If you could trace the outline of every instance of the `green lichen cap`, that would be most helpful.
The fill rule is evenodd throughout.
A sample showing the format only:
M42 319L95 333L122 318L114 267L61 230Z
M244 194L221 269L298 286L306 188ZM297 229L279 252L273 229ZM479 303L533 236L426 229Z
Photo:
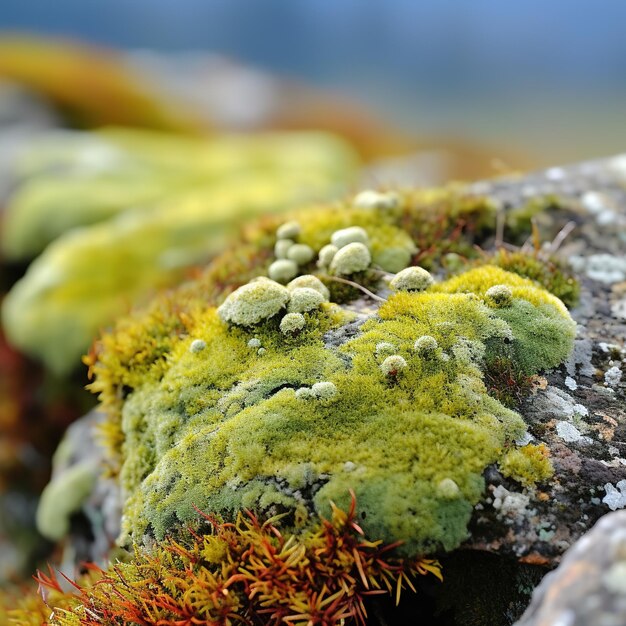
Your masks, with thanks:
M367 232L362 228L358 226L354 226L336 231L331 235L331 244L339 248L341 248L351 243L358 242L367 245L369 244L369 238Z
M358 242L348 244L339 250L334 256L330 266L331 273L339 275L351 275L366 270L369 266L371 262L371 255L366 245Z
M279 239L291 240L296 238L300 234L301 230L300 224L296 221L290 221L283 224L277 229L276 233L276 237Z
M299 265L304 265L310 262L315 257L315 253L311 247L305 244L294 244L287 249L286 257Z
M268 269L268 276L273 280L282 283L286 283L295 277L298 272L298 267L295 261L287 259L280 259L273 262Z
M329 301L330 293L328 289L320 279L313 275L306 274L297 277L287 284L287 290L292 291L298 288L308 288L316 290L324 299L324 301Z
M412 266L404 269L396 274L390 282L390 287L396 291L423 291L433 284L433 279L430 273L426 270L417 266Z
M306 321L304 317L301 313L294 312L290 312L283 317L280 323L280 329L282 333L287 334L298 332L304 328L306 324Z
M226 322L242 326L252 326L272 317L278 313L286 306L289 299L289 292L285 287L274 281L266 278L260 278L239 288L227 297L225 301L217 310L220 317Z
M329 267L334 257L338 250L338 247L332 244L327 244L321 248L318 257L318 266L322 268Z
M290 300L288 306L288 311L291 313L304 313L319 308L321 304L328 300L317 290L307 287L299 287L291 291Z
M398 195L392 192L382 193L372 190L364 190L355 196L353 201L354 205L360 208L371 209L392 209L398 206L399 202Z

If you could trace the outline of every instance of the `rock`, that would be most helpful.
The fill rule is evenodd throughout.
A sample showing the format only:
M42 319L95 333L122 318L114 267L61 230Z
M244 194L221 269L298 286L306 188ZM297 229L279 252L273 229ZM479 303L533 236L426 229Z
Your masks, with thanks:
M587 533L568 550L558 568L546 576L534 592L530 605L516 626L623 626L626 622L626 510L606 515Z

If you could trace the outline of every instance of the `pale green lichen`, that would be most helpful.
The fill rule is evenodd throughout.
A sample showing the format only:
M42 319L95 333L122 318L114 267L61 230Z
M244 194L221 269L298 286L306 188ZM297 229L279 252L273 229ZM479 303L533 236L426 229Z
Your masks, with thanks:
M334 256L330 266L331 273L339 275L351 275L366 270L369 266L371 262L371 256L367 247L363 243L356 242L348 244L342 248L340 248Z
M218 309L218 313L224 321L241 326L252 326L277 314L286 306L289 300L289 291L283 286L272 280L262 277L241 287L231 294Z
M423 355L432 354L438 348L438 344L437 340L433 337L429 335L424 335L415 340L414 349L419 353Z
M296 221L290 221L283 224L277 229L276 233L276 237L280 240L292 240L298 237L299 233L300 235L301 228L300 224Z
M89 461L84 461L73 466L66 470L48 484L41 495L36 516L37 528L44 537L52 541L58 541L68 534L70 528L70 517L79 511L83 503L91 493L99 473L97 463Z
M389 342L383 341L377 343L375 347L375 352L377 356L387 356L391 355L395 353L397 349L395 345Z
M488 303L498 307L503 307L511 305L513 295L511 289L506 285L495 285L486 290L485 297Z
M398 355L392 355L387 357L386 357L380 366L381 371L387 376L396 376L403 370L407 367L407 362L402 356Z
M298 269L296 262L288 259L278 259L271 264L268 269L268 276L273 280L282 283L287 283L297 275Z
M399 203L399 200L396 194L392 192L382 193L371 190L364 190L356 195L353 202L356 207L367 209L392 209L397 207Z
M315 253L311 247L305 244L294 244L287 249L286 258L295 262L299 266L308 264L315 256Z
M331 244L327 244L321 248L320 252L319 252L317 265L321 268L328 268L332 262L333 259L339 248Z
M402 270L395 275L391 280L389 284L392 289L396 291L423 291L432 285L434 281L430 273L421 267L413 266Z
M314 384L311 389L312 392L315 397L321 400L330 400L336 396L338 392L337 388L335 384L329 381L322 381Z
M194 353L198 353L202 351L206 348L206 343L204 340L200 339L195 339L190 345L189 350L190 348L190 352Z
M330 295L328 288L324 285L320 279L313 275L306 274L297 277L287 284L287 289L291 292L299 288L309 288L317 291L324 299L324 301L329 301Z
M304 316L300 313L294 312L290 312L284 316L281 320L280 325L280 329L283 334L291 334L296 333L300 331L305 327L306 323Z
M358 226L354 226L336 231L331 235L331 244L339 249L351 243L361 243L367 246L369 243L369 238L367 232L362 228Z
M321 304L328 301L318 290L308 287L297 287L290 292L290 299L288 305L288 311L291 313L305 313L319 308Z
M279 239L276 243L274 249L274 254L277 259L286 259L289 249L293 246L295 242L290 239Z

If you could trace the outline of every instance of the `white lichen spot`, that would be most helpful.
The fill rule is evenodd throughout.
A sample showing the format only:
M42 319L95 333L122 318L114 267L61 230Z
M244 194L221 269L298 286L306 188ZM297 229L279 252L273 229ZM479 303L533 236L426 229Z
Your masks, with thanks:
M396 291L414 291L418 292L426 289L432 285L434 281L430 273L426 270L417 266L413 266L404 269L396 274L389 284L391 288Z
M416 340L414 344L414 350L424 355L432 353L438 348L438 344L437 340L433 337L429 335L423 335Z
M338 392L337 388L335 384L329 381L325 381L316 383L312 386L311 390L313 394L317 399L324 400L331 400L336 396Z
M308 288L316 290L323 296L325 301L328 301L330 295L329 291L322 281L315 276L310 274L306 274L297 277L287 284L287 289L291 292L296 289L301 288Z
M289 291L283 286L272 280L262 277L242 286L229 295L217 311L221 319L226 322L242 326L252 326L272 317L281 311L286 305L289 300Z
M355 207L363 209L384 209L388 210L397 207L399 203L399 197L394 193L383 193L372 190L364 190L355 196L353 203Z
M300 234L301 230L300 224L296 221L290 221L283 224L277 229L276 234L277 239L294 239Z
M261 342L258 338L254 337L247 342L248 347L255 349L257 349L261 347Z
M311 388L307 387L301 387L295 391L295 395L296 399L301 400L308 400L316 398L313 393Z
M287 259L278 259L271 264L268 269L268 275L270 279L280 283L286 283L295 277L298 272L298 267L295 261Z
M615 365L606 371L604 375L604 379L605 385L609 387L614 388L619 384L622 378L622 372L619 366Z
M305 244L295 244L290 246L286 254L287 259L291 260L300 265L305 265L311 261L314 258L315 254L314 250L309 246Z
M573 391L577 389L578 385L574 378L568 375L565 379L564 383L567 388Z
M257 350L258 357L259 356L263 356L268 351L264 348L262 347Z
M593 441L589 437L583 436L579 429L572 423L565 421L557 421L556 426L556 431L558 436L567 443L573 443L588 444Z
M375 350L375 354L380 357L383 356L387 356L391 355L395 353L397 349L395 345L389 342L383 342L376 343Z
M449 478L445 478L439 482L437 486L437 491L440 496L445 499L450 500L457 498L460 494L460 490L457 484L453 479Z
M274 249L274 254L277 259L286 259L289 249L294 245L294 241L290 239L279 239L276 243Z
M381 363L380 368L383 373L388 376L394 376L398 375L401 371L407 367L407 362L402 356L398 355L392 355L388 357Z
M342 275L349 275L363 271L367 269L371 262L371 256L368 248L363 243L355 242L347 245L338 250L333 259L330 266L330 270L333 274Z
M356 465L354 462L350 461L346 461L343 466L344 471L347 472L351 472L355 470L356 469Z
M530 501L530 497L526 494L522 493L511 492L501 485L498 485L493 491L493 506L498 512L498 517L510 516L515 517L521 516L525 513Z
M203 351L206 347L207 345L205 341L201 339L195 339L190 345L189 350L193 353L197 353Z
M321 268L325 268L329 267L334 257L338 250L338 248L332 244L328 244L321 248L318 256L318 260L317 265Z
M308 287L299 287L291 291L291 297L288 306L288 311L291 313L302 313L311 311L320 307L326 300L319 291Z
M369 238L367 232L362 228L358 226L354 226L342 229L341 229L334 232L331 236L331 244L340 249L352 243L361 243L365 245L369 245Z
M611 483L605 483L604 488L606 495L602 498L602 502L608 506L613 511L624 508L626 505L626 479L618 481L614 487Z
M283 334L292 334L296 333L300 331L305 327L306 321L303 315L300 313L291 312L293 313L287 313L282 319L280 323L280 329Z

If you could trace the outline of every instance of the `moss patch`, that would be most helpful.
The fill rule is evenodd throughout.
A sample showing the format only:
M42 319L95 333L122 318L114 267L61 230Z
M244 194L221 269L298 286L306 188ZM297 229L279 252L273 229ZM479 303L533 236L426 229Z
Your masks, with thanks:
M242 263L229 284L216 281L226 268L214 264L209 274L142 318L122 322L117 334L106 336L91 361L109 417L109 433L119 434L112 446L127 496L122 541L165 535L198 517L194 506L232 518L244 507L268 515L287 512L290 526L305 529L321 515L328 516L331 500L345 507L351 489L356 493L362 525L368 536L403 542L402 551L411 554L454 549L466 536L469 517L484 488L483 470L492 463L509 463L514 474L528 481L545 479L545 466L510 456L526 427L521 417L498 401L485 381L496 360L529 376L562 363L572 348L574 325L562 302L533 281L491 265L479 267L419 291L397 291L384 301L338 306L331 287L330 302L302 313L305 325L287 333L280 330L289 309L287 300L275 314L245 319L219 316L209 299L219 300L240 278L257 276L272 263L278 223L269 221L255 228L248 251L265 255L263 267L252 270ZM292 241L310 246L318 254L338 229L363 227L375 260L377 240L391 246L385 232L407 250L414 237L402 226L413 205L412 195L400 196L394 206L368 209L347 205L293 216L300 227ZM373 267L350 278L384 295L384 274ZM511 296L499 303L485 293L501 284ZM251 287L244 286L226 300L234 302ZM144 346L146 341L163 349L157 356ZM137 368L131 366L137 352L143 355ZM312 266L300 268L301 274L318 271ZM202 350L189 349L199 340L205 345ZM384 367L389 358L403 367ZM430 225L427 210L420 215Z

